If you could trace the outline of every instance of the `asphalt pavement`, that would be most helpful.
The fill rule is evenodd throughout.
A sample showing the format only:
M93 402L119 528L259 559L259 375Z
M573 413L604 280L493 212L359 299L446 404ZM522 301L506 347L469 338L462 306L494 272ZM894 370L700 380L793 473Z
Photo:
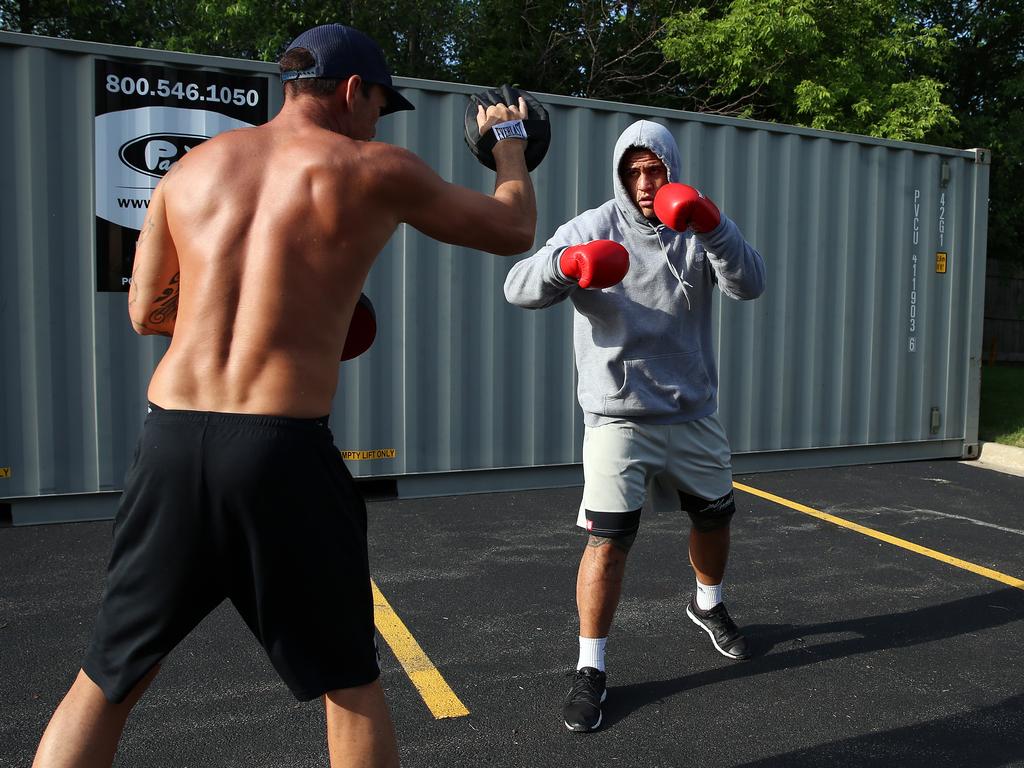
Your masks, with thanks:
M685 549L687 522L675 514L644 515L607 652L609 692L602 729L594 734L571 734L560 721L561 704L576 657L575 573L585 536L573 526L580 488L410 500L382 499L369 503L371 560L375 584L445 685L469 714L438 719L400 662L401 653L382 641L384 679L405 766L589 766L777 768L852 766L914 768L1024 766L1024 659L1020 653L1024 614L1024 478L946 460L739 476L738 508L724 599L751 639L756 658L738 663L719 655L683 612L693 585ZM327 766L321 705L294 701L230 605L220 607L170 656L128 723L116 766ZM110 541L110 522L0 528L0 766L27 766L46 721L76 672L96 613Z

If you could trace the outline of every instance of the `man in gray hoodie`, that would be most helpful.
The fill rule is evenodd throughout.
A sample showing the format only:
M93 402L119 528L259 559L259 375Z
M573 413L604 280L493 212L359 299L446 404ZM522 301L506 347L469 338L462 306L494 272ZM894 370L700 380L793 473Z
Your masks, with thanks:
M590 532L577 577L580 656L562 716L570 731L592 731L601 725L601 704L606 698L604 648L619 599L627 556L639 528L641 508L683 510L691 519L689 554L697 585L685 612L706 633L719 653L734 659L749 658L748 645L722 603L722 585L729 548L729 526L734 510L729 443L717 416L717 373L711 334L712 291L715 285L730 299L756 299L765 289L765 269L762 257L744 238L735 224L694 188L681 183L681 156L673 136L662 124L641 120L626 128L614 146L613 199L564 223L538 252L514 265L504 284L507 301L523 308L543 308L569 298L574 304L574 341L579 401L586 423L583 451L585 486L577 524Z

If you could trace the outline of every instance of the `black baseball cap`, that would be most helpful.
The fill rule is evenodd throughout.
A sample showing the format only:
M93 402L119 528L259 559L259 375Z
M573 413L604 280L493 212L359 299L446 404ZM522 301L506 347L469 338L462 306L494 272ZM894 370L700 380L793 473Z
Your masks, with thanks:
M315 63L312 68L282 72L281 77L283 82L301 79L323 78L328 79L346 79L353 75L359 75L364 81L380 85L387 94L387 103L380 114L388 114L398 111L415 109L414 105L402 96L393 86L390 72L382 50L369 36L353 28L337 23L314 27L302 33L289 44L288 50L304 48L313 56Z

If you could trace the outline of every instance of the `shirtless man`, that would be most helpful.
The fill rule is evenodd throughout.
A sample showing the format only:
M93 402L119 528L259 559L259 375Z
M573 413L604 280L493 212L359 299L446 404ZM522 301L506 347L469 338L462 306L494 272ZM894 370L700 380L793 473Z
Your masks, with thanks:
M264 126L227 132L199 146L173 166L154 192L137 248L128 309L136 332L173 337L149 385L150 408L114 526L114 541L105 592L91 644L81 670L43 735L33 766L110 766L127 716L154 677L161 659L225 598L230 598L298 700L323 697L332 766L394 766L398 761L393 727L378 677L363 502L343 464L326 423L338 380L338 362L364 281L379 252L402 221L439 240L501 255L519 254L532 246L536 222L535 201L521 139L500 140L493 148L498 177L491 197L445 182L411 152L371 141L380 115L414 107L394 89L381 49L361 32L339 25L325 25L299 35L281 61L286 99L280 114ZM478 109L480 132L527 115L523 101Z

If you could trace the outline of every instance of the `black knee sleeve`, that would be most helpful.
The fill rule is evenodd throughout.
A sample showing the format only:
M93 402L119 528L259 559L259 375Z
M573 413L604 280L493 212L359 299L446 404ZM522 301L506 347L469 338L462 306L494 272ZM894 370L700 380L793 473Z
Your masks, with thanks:
M735 511L734 495L732 491L721 497L710 501L679 491L681 507L690 517L694 528L700 532L710 532L728 526Z
M639 527L641 508L635 510L622 512L604 512L585 509L585 514L587 522L587 530L591 535L606 538L616 538L636 534Z

